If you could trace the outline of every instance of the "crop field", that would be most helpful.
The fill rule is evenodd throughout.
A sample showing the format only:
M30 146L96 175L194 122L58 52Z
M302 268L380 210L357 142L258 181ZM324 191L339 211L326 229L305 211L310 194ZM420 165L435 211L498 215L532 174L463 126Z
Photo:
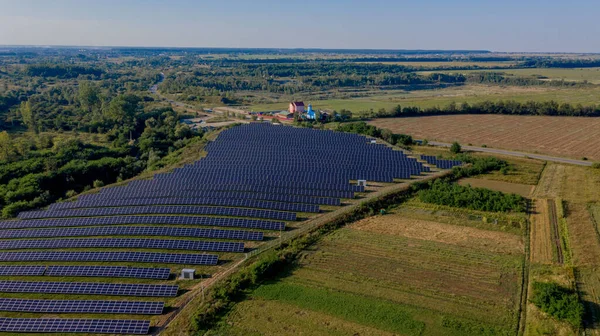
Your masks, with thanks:
M600 160L600 119L571 117L529 116L483 115L455 115L451 116L436 116L401 118L377 119L370 123L376 126L389 129L395 133L411 134L415 138L449 142L456 141L465 144L469 143L480 146L485 145L490 147L568 157L579 159L585 157L595 160Z
M489 72L497 72L516 77L529 77L540 78L550 80L561 80L577 82L581 82L586 81L593 84L600 84L600 68L575 68L571 69L551 68L538 68L534 69L506 69L488 70L484 69L480 70L470 70L448 71L440 71L443 73L459 72L465 74L484 71ZM424 74L430 72L425 71L423 72L419 72Z
M382 108L392 109L398 105L405 106L415 106L423 108L432 107L443 107L453 103L459 104L465 102L472 104L487 101L512 100L520 102L535 101L548 101L552 100L562 103L589 105L599 104L600 88L596 87L576 88L536 87L502 86L484 85L467 85L440 89L409 91L392 90L367 97L362 97L343 99L336 99L314 100L313 94L302 98L312 104L314 109L335 110L347 109L355 113L372 109L376 111ZM258 104L252 105L246 108L253 111L263 111L284 110L288 108L288 102L279 102L278 103Z
M476 188L484 188L499 191L506 193L512 193L520 195L524 197L528 197L533 190L533 186L529 185L512 183L506 182L489 180L478 178L466 178L460 180L458 184L465 185L469 185Z
M250 299L236 306L216 335L222 332L233 335L294 335L347 334L384 335L391 334L414 335L446 335L485 334L510 335L515 333L520 302L521 269L524 253L522 237L516 234L419 219L419 213L407 208L404 212L397 212L384 216L371 217L355 223L328 236L307 251L301 259L301 265L284 278L262 286L253 293ZM406 213L415 213L414 218Z
M544 171L533 195L535 199L531 221L531 265L530 281L553 281L577 290L586 309L584 320L585 334L590 335L600 335L600 310L598 309L600 301L600 279L598 275L600 255L600 236L597 225L598 206L600 199L600 172L596 169L558 164L548 164ZM541 335L550 333L558 335L569 335L574 333L566 324L558 322L537 310L531 303L527 306L527 326L526 335ZM556 243L556 233L551 221L554 216L558 216L559 238L567 244L561 244L565 267L561 266ZM556 213L547 207L551 204L556 204ZM566 218L561 219L563 211ZM564 210L559 206L563 204Z

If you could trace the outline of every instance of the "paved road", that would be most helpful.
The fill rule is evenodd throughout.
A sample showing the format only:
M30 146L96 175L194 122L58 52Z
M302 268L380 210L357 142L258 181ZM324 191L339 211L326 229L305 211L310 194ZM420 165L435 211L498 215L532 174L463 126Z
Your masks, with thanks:
M514 151L497 149L484 147L466 146L461 146L464 150L497 154L520 157L526 157L545 161L570 164L584 166L590 166L594 163L589 161L571 159L551 156L536 154L526 153ZM429 141L428 144L430 145L444 147L449 147L452 145L450 143L446 143L433 141Z

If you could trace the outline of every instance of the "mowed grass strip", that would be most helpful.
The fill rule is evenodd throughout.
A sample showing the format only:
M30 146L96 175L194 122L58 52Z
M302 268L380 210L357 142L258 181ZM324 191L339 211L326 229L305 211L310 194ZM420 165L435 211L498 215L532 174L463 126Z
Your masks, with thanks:
M404 335L421 335L425 327L424 323L416 320L411 312L399 305L372 298L320 288L310 287L283 282L260 286L253 295L264 299L282 301L302 308L325 313L364 325L384 330L400 333Z

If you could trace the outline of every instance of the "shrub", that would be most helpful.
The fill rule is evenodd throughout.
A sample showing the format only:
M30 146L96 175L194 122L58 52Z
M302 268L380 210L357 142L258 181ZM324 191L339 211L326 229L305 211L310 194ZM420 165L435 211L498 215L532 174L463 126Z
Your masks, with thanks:
M99 180L94 180L93 185L94 188L99 188L104 186L105 185L103 181Z
M502 212L514 211L515 212L524 212L526 209L526 200L521 196L514 194L506 194L501 192L480 188L473 188L469 186L462 186L455 183L447 182L436 180L431 185L430 189L421 190L418 194L421 201L428 203L483 211Z
M462 151L462 147L461 146L458 142L453 142L450 148L450 152L454 154L457 154L461 152Z
M599 169L600 169L600 162L597 162L592 164L592 168Z
M559 320L567 322L576 328L581 326L584 312L584 308L578 297L577 293L567 288L562 287L555 283L533 282L533 293L531 301L534 304L544 312Z

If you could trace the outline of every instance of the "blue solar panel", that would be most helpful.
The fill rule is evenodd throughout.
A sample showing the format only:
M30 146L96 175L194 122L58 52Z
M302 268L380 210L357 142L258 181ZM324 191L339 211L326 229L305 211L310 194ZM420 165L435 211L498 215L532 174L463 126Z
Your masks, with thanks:
M82 333L95 334L99 333L108 334L137 334L141 335L148 334L150 321L132 320L112 320L90 319L78 319L34 318L6 318L2 317L0 320L0 332L25 333Z
M183 254L165 253L143 252L78 252L52 251L32 252L28 251L26 252L0 252L0 261L6 262L11 261L89 261L112 262L134 262L195 265L216 265L218 260L218 255L202 254Z
M82 217L105 216L123 215L146 214L193 214L212 215L261 218L292 221L296 220L296 213L266 210L260 210L236 208L214 207L192 206L131 206L133 207L111 208L78 209L57 211L29 211L19 213L18 217L22 219L62 218L71 217Z
M134 199L108 199L58 203L53 204L48 209L52 211L67 209L102 207L140 206L145 205L204 205L227 206L250 208L270 209L288 211L319 213L319 205L286 203L247 199L238 199L200 198L184 198L178 197L176 198L156 198Z
M128 314L161 315L164 308L164 302L119 301L97 300L41 300L27 299L5 298L0 298L0 311L38 313L85 313Z
M0 229L36 228L49 227L93 226L102 225L143 224L161 224L184 225L223 226L224 227L238 227L254 229L273 230L285 230L285 223L272 221L248 219L234 218L204 217L194 216L119 216L115 217L75 218L50 219L28 220L16 220L0 221Z
M172 297L177 296L178 286L170 285L131 284L100 283L52 282L38 282L16 281L0 281L0 292L11 293L37 293L60 294L78 294L97 295L120 296L160 297Z
M146 279L165 280L169 278L170 274L170 268L149 268L137 267L115 266L87 266L75 265L61 266L57 265L48 267L44 275L49 276L74 277L99 277L122 278L131 278Z
M30 229L25 230L21 229L0 230L0 238L31 238L54 237L96 236L148 236L193 237L224 239L251 240L261 241L265 235L261 232L238 230L227 230L196 228L168 227L123 226L109 226L107 227L62 228L52 228Z
M44 275L47 266L39 266L17 265L11 266L0 266L0 275L5 276L40 276Z
M236 252L244 252L244 244L235 242L217 242L178 240L150 239L128 238L85 238L83 239L64 239L6 240L0 241L0 249L44 249L67 248L125 248L169 249L199 251Z

